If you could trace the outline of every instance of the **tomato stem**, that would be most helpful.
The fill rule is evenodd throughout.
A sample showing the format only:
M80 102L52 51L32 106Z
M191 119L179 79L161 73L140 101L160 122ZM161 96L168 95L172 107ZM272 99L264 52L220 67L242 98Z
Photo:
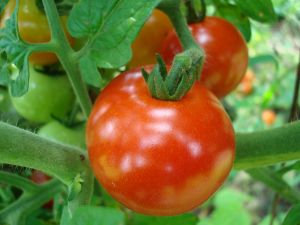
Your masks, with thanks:
M176 0L164 0L166 1L162 1L162 3L157 7L166 13L170 19L173 25L184 49L195 48L199 49L204 54L204 50L197 43L194 39L188 27L187 21L186 20L180 9L180 5L181 1Z
M84 113L86 117L88 117L92 108L92 104L88 94L87 88L85 84L82 79L79 69L79 64L77 59L76 61L73 57L75 53L70 44L63 30L62 26L56 6L53 0L43 0L44 7L50 28L52 36L51 42L55 51L59 58L61 63L63 66L69 78L71 84L74 90L75 94Z
M237 143L236 150L235 169L248 169L261 167L271 165L273 164L290 160L295 160L300 158L300 140L299 136L300 130L300 121L287 124L278 128L271 129L250 133L241 133L236 135L236 139Z

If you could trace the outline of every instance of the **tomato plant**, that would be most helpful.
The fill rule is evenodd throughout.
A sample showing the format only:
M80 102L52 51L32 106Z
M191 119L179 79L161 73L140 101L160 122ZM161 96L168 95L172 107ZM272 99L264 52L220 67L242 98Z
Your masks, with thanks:
M298 174L300 154L300 122L295 122L279 127L288 113L291 118L297 118L299 105L297 93L300 83L300 68L296 80L294 74L297 63L294 38L288 31L294 31L297 13L287 13L288 4L297 5L288 0L279 0L284 7L276 7L276 14L271 0L197 1L167 0L79 0L18 0L21 11L23 3L37 4L42 16L46 15L51 32L51 41L30 42L19 37L17 29L22 25L21 15L11 17L0 31L0 85L13 96L14 105L25 118L17 117L14 109L10 110L6 101L0 102L0 224L43 224L86 225L100 221L106 224L182 224L186 225L207 224L226 224L228 218L237 224L280 223L285 209L294 205L287 218L295 218L300 200L297 190L299 183ZM265 49L254 49L255 44L250 43L251 53L250 66L258 73L255 93L244 99L236 92L222 101L232 112L236 112L235 135L229 119L219 101L205 85L217 83L224 71L226 79L219 82L215 92L221 99L231 83L239 76L235 72L246 68L247 50L243 51L240 43L233 33L228 32L224 20L208 16L201 24L210 27L222 25L212 33L222 34L217 39L203 28L200 36L196 36L196 40L204 40L213 47L211 53L207 48L202 83L195 81L204 61L203 50L195 40L185 18L199 19L207 13L225 17L240 29L248 40L261 42ZM160 57L154 67L142 72L145 82L141 76L140 69L126 72L113 80L112 76L129 67L144 66L155 61L142 61L142 53L157 44L157 39L164 39L165 31L160 34L160 22L152 26L150 22L157 12L156 7L169 17L184 49L182 53L176 55L173 65L164 65ZM49 75L28 69L28 57L33 52L52 52L60 59L60 64L34 67L44 71L55 71L59 66L68 76L55 74ZM266 129L257 113L261 111L258 107L273 108L279 115L275 125ZM28 171L40 171L54 178L40 186L28 181ZM68 15L67 29L78 42L76 46L69 45L59 15ZM224 182L233 164L235 169L223 190L199 209L194 208L207 200ZM82 127L64 125L76 124L87 120L89 124L85 133L87 145L79 148L75 144L82 145ZM244 205L258 197L260 206L251 216ZM50 211L37 209L54 197L55 207ZM135 212L153 215L176 215L193 209L192 213L171 217L157 217L140 215ZM245 185L251 189L251 193L232 195L225 190L245 191ZM121 203L111 202L104 193L104 188ZM132 46L137 64L129 64ZM95 93L101 92L94 106L91 90ZM284 30L283 40L274 41L279 35L278 29ZM9 0L0 0L1 14ZM260 35L266 27L272 33L267 37ZM134 43L140 31L142 46ZM237 170L244 170L255 179L250 178ZM33 16L35 11L28 6L30 12L26 18ZM270 26L259 26L261 22L273 24ZM43 32L34 31L35 36L41 36ZM154 29L147 32L148 22ZM46 80L40 86L35 80ZM94 185L94 174L100 183ZM284 52L287 46L291 47L286 56ZM211 81L206 74L212 70ZM257 188L256 181L265 183ZM149 59L154 60L154 49ZM294 96L289 91L295 87ZM272 204L275 192L278 196ZM258 188L261 195L255 195ZM280 13L280 22L276 21ZM236 74L233 78L228 74Z
M248 63L248 52L246 43L242 35L232 24L223 19L216 17L206 17L202 22L194 24L190 24L189 27L195 39L203 48L206 56L201 77L201 82L217 96L220 98L225 96L231 92L239 83L242 79L246 71ZM175 31L171 31L163 42L160 52L167 64L170 64L176 54L182 51L181 45Z
M29 90L26 94L20 97L12 97L12 102L17 112L25 118L33 122L41 123L48 122L52 120L52 116L60 118L65 118L68 112L72 109L75 99L71 86L66 75L48 75L37 71L31 65L30 70Z
M90 161L96 177L112 196L129 208L141 213L155 215L175 215L192 209L207 200L218 188L226 178L232 166L235 148L234 133L230 120L218 100L202 85L196 84L186 96L181 101L163 101L152 98L149 93L139 70L133 70L121 75L112 81L99 96L95 104L87 125L87 144Z
M159 50L161 45L161 40L163 40L171 29L172 29L172 25L168 17L164 13L159 10L154 10L151 16L146 22L132 45L132 53L133 55L131 60L129 63L129 67L132 68L145 65L152 64L156 63L156 54Z
M18 16L18 28L20 33L20 37L25 41L29 43L42 43L49 42L51 38L51 34L46 16L38 9L34 0L20 0ZM43 65L55 64L58 60L55 54L43 52L44 53L33 53L30 57L30 62L34 64ZM12 14L16 4L16 0L10 0L3 13L1 21L1 27L5 27L5 22ZM70 42L73 43L73 39L71 37L67 32L66 25L65 26L67 18L64 15L61 19L64 26L64 30Z

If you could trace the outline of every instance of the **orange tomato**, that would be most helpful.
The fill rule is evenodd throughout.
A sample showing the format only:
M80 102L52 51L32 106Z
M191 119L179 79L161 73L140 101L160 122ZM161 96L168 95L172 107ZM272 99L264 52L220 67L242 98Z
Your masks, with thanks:
M238 87L238 92L245 96L251 94L253 91L253 84L255 80L255 73L249 68L248 68L244 77Z
M269 109L267 109L263 111L261 115L262 119L265 124L269 126L273 124L274 124L274 123L276 120L276 114L273 110Z
M20 0L19 6L18 19L18 27L20 36L25 42L32 43L45 43L50 41L51 35L48 22L45 14L42 13L37 7L34 0ZM54 53L43 52L41 53L33 53L30 57L30 63L37 65L48 65L56 63L58 60ZM16 0L10 0L3 13L1 22L0 26L3 27L5 26L5 22L12 14L16 4ZM71 37L67 32L66 25L66 21L67 19L64 15L61 19L63 25L69 41L71 44L75 41Z
M133 55L128 67L133 68L150 64L154 64L156 61L156 54L159 50L161 45L162 40L166 37L167 33L172 29L172 25L168 17L162 12L158 10L154 10L152 15L146 22L133 44L132 49Z

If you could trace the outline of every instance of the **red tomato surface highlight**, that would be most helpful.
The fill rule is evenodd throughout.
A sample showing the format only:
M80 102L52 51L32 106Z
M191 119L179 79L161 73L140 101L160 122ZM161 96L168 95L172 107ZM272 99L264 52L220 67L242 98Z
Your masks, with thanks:
M137 212L150 215L173 215L180 214L193 209L205 201L217 190L227 177L233 164L235 149L235 142L234 131L230 120L217 98L200 83L196 83L189 93L179 101L164 101L152 98L141 75L140 68L123 74L114 79L101 93L96 101L88 121L86 137L89 156L92 168L97 179L112 196L129 208Z
M201 77L201 82L219 98L223 97L230 93L239 83L242 79L246 71L248 63L248 51L246 43L241 33L229 22L221 18L215 17L206 17L202 22L189 25L189 27L196 41L205 51L205 61ZM160 52L167 64L171 64L173 59L176 54L182 51L182 47L175 31L171 31L163 42Z

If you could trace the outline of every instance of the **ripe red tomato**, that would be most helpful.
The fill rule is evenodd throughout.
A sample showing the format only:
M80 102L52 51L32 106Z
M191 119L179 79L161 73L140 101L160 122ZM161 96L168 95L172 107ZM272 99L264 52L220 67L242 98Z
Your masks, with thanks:
M46 15L43 14L37 7L34 0L20 0L19 3L18 22L18 26L21 38L25 41L29 43L42 43L49 42L51 38L51 35ZM47 65L56 63L58 60L55 54L43 52L44 53L33 53L30 57L30 63L38 65ZM17 0L10 0L5 9L2 16L1 23L1 27L5 27L5 22L12 14ZM64 30L67 31L66 26L66 22L67 18L65 16L61 18L64 26ZM70 42L70 43L75 42L67 32L67 36Z
M201 23L188 25L196 41L202 46L205 51L206 55L205 61L201 77L201 82L219 98L223 97L231 92L239 83L242 79L246 71L248 63L248 51L246 43L240 32L229 22L223 19L216 17L206 17ZM171 64L173 59L176 54L182 51L182 48L178 38L175 32L171 31L163 42L160 52L167 64Z
M167 36L168 32L172 29L172 25L168 17L164 13L159 10L154 10L153 13L147 21L141 30L139 34L135 40L132 46L133 55L128 67L133 68L150 64L154 64L156 61L156 54L159 50L161 45L161 41Z
M139 69L122 74L114 79L101 93L94 106L88 121L86 137L89 156L93 170L97 179L112 196L129 208L140 213L151 215L175 215L191 210L209 198L223 183L232 167L235 149L235 142L234 131L230 120L217 98L198 82L181 101L164 101L155 99L151 97Z
M52 178L40 171L34 170L33 169L32 174L30 178L34 183L38 184L42 184L50 180ZM50 201L44 204L43 207L45 208L52 209L54 203L53 200L50 200Z

